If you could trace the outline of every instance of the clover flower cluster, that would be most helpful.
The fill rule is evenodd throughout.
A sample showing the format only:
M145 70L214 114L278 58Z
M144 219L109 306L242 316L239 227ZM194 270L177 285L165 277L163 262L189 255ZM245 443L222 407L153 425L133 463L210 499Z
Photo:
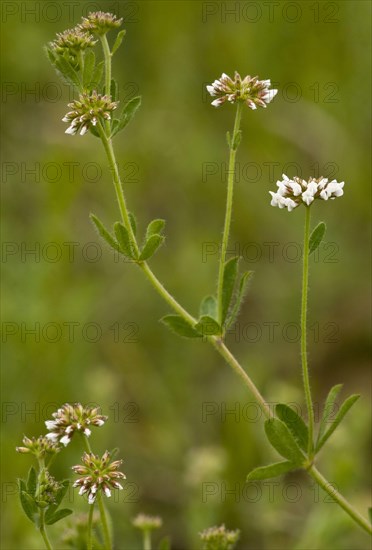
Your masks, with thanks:
M296 208L302 203L309 207L315 199L321 199L323 200L334 199L343 195L344 182L337 182L335 179L329 182L327 178L320 177L318 179L310 177L307 182L299 177L289 178L284 174L282 174L283 181L277 181L278 191L274 192L270 191L272 198L271 205L281 208L287 208L289 212Z
M227 530L224 525L217 527L212 527L207 529L200 533L201 540L203 541L203 550L233 550L239 538L240 534L240 530L231 531Z
M115 15L107 12L98 11L89 13L87 17L83 17L80 27L83 30L100 35L106 34L110 30L117 28L121 26L123 20L122 18L118 19Z
M83 465L78 465L71 467L76 474L83 476L73 483L73 487L80 487L79 495L87 494L89 504L94 504L98 491L102 491L107 497L111 497L111 488L122 490L122 486L117 480L126 478L125 474L117 470L122 463L122 459L110 462L111 458L109 451L105 451L104 455L101 458L92 453L84 453L82 459Z
M266 108L266 105L272 101L278 90L274 89L269 89L271 85L271 80L259 80L257 76L253 77L248 75L243 80L239 73L235 71L234 79L223 73L220 79L215 80L212 84L207 86L208 91L212 97L217 97L212 102L213 106L218 107L227 101L233 103L240 101L245 103L249 107L254 110L259 106Z
M117 108L119 102L113 102L110 95L102 95L94 91L90 94L85 92L79 95L79 99L68 104L68 106L71 110L63 117L62 121L67 122L71 125L66 130L64 133L74 135L80 132L80 135L84 135L88 131L91 126L96 126L98 122L111 119L111 112Z
M144 531L149 531L160 528L162 525L162 519L158 516L152 516L141 513L134 518L132 522L133 526Z
M97 42L93 36L77 25L75 28L66 30L61 33L57 33L56 39L48 44L54 52L60 55L64 55L66 53L71 54L75 54L90 47L94 47Z
M53 454L58 453L61 449L57 443L52 441L45 436L40 436L37 438L34 437L30 438L24 436L22 441L24 446L16 447L16 451L23 454L30 454L34 455L38 459L42 459L48 454Z
M72 437L75 432L80 432L89 437L91 433L90 427L93 426L99 427L103 425L108 417L99 414L99 409L94 407L84 407L78 403L73 405L66 403L52 415L55 420L47 420L45 424L50 433L45 436L54 443L58 442L66 446L70 443Z

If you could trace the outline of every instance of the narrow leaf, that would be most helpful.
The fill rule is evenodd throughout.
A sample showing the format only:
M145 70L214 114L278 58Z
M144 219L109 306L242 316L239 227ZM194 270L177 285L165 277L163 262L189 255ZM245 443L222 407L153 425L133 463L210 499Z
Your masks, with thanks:
M151 221L148 226L146 232L146 241L150 237L155 234L159 234L160 235L164 228L166 222L162 219L156 219L152 221Z
M355 402L359 399L360 395L354 394L347 398L341 406L334 420L334 421L319 441L316 448L317 451L321 449L325 443L336 429L346 414Z
M317 441L317 445L324 434L330 422L331 417L334 412L335 403L337 396L341 390L343 385L341 384L337 384L331 388L329 392L324 405L323 412L318 434Z
M87 89L89 89L92 80L95 63L95 55L93 50L88 48L86 51L84 58L83 81L83 87Z
M236 134L234 138L233 144L232 145L232 149L236 151L239 146L241 142L242 137L242 133L240 129Z
M277 451L280 455L297 465L300 465L303 461L305 457L292 434L284 423L280 420L276 418L272 418L265 422L265 431L268 439L271 444Z
M144 261L148 259L155 254L155 253L162 244L164 241L164 237L160 235L154 234L146 241L146 242L141 252L139 259L140 261Z
M203 315L195 326L196 330L201 333L205 336L216 335L220 335L222 331L220 326L216 320L208 315Z
M56 56L54 52L49 48L46 46L45 45L44 50L46 53L50 62L51 62L53 66L55 66L56 60Z
M293 409L288 406L284 404L278 404L276 407L276 414L286 425L289 430L292 434L299 445L306 453L308 444L308 428L303 420Z
M22 507L27 517L35 524L38 513L38 509L36 504L33 498L27 493L21 490L20 495L20 499Z
M120 251L120 246L104 226L102 222L93 214L90 214L90 218L94 224L100 235L106 242L112 248L117 251Z
M45 518L45 520L46 524L51 525L55 523L72 514L74 510L68 509L63 509L56 511L51 517Z
M323 238L326 231L326 225L324 222L320 222L311 233L309 243L309 255L311 255L319 246Z
M27 493L32 496L35 496L37 484L37 476L35 468L32 466L29 471L27 482Z
M189 324L180 316L176 315L167 315L160 320L171 330L180 336L188 338L200 338L203 336L199 333Z
M253 271L246 271L242 276L240 280L239 287L236 298L234 306L226 324L228 327L232 325L236 319L238 315L248 288L249 282L254 273Z
M200 307L199 313L200 317L207 315L215 319L217 319L217 301L215 297L210 295L211 296L206 296L202 301Z
M110 93L111 97L114 102L117 98L118 91L118 87L117 83L115 79L113 79L111 80Z
M139 96L130 100L124 107L120 115L120 117L113 125L112 133L112 137L127 126L127 124L131 121L139 107L141 103L141 97Z
M121 30L117 35L113 46L111 51L111 55L115 55L114 54L120 46L124 37L126 33L126 30Z
M55 505L58 507L61 503L69 488L70 482L69 480L64 480L61 484L61 486L55 495Z
M247 481L253 481L272 478L277 477L294 469L298 466L289 461L284 461L282 462L274 463L270 465L262 467L258 467L250 472L247 477Z
M137 231L137 224L135 215L133 213L129 212L128 214L130 222L134 235L136 235Z
M126 256L133 259L136 257L134 247L129 235L128 231L121 222L116 222L114 225L114 229L115 235L120 247L121 252Z
M225 263L223 275L222 298L222 315L221 324L223 325L225 321L230 305L234 289L238 271L238 265L239 257L234 257L229 260Z

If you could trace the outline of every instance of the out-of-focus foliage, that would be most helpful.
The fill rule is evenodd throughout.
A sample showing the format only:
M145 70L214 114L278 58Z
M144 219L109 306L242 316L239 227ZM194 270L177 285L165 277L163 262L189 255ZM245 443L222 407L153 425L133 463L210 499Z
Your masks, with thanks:
M126 490L110 503L118 549L141 547L130 519L140 511L163 516L164 525L159 536L170 533L174 549L197 548L199 530L219 523L241 531L239 549L312 548L368 548L368 538L304 476L291 474L279 483L245 484L246 474L255 467L278 459L264 440L263 423L249 393L216 353L204 343L176 338L157 320L171 312L134 267L104 248L88 217L91 210L109 226L120 218L103 149L93 136L66 136L63 122L70 90L59 82L41 48L57 33L74 25L87 10L101 8L123 17L127 34L113 61L121 103L140 93L143 105L129 128L114 140L130 206L136 212L140 231L154 218L167 219L166 244L151 261L155 271L177 298L195 314L202 297L213 292L217 277L217 245L222 230L227 173L226 131L232 129L233 107L212 108L204 87L224 72L256 75L274 82L279 94L266 110L243 112L243 143L239 150L230 255L242 254L243 269L255 271L245 306L227 341L269 402L296 402L304 414L299 351L300 250L305 212L300 208L290 214L271 207L269 192L281 174L323 175L345 181L345 196L337 201L319 202L313 207L313 225L324 219L327 224L326 242L311 256L309 342L313 392L319 410L330 387L338 382L363 396L329 443L328 453L319 459L325 474L365 514L368 504L368 462L369 232L369 87L370 3L364 1L316 2L211 2L146 0L138 2L2 2L2 102L3 283L3 434L2 455L3 549L40 548L38 534L22 514L16 493L16 477L26 475L29 459L14 452L24 433L30 436L45 432L43 423L62 402L98 403L110 418L105 427L95 433L91 443L97 452L119 446L128 480ZM55 475L65 479L83 451L75 440L56 463ZM69 518L50 530L53 541L68 527ZM86 513L86 502L71 492L71 498Z

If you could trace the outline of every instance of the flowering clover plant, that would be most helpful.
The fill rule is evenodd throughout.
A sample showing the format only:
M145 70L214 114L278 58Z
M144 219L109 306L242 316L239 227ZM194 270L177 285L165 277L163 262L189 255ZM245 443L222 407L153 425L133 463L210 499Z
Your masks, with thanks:
M306 421L285 403L278 404L273 411L251 378L223 341L226 331L235 321L243 304L252 272L239 273L239 257L226 259L231 223L236 156L242 137L240 127L243 110L247 107L252 110L268 107L277 94L270 81L249 76L241 77L237 71L232 78L224 73L207 88L214 107L228 105L236 110L232 133L227 134L229 161L225 218L218 269L217 289L201 301L198 315L191 314L170 294L156 276L148 262L164 242L165 220L155 219L148 224L143 240L138 237L136 217L128 208L112 141L116 134L126 128L141 104L141 97L135 97L119 109L116 82L111 75L111 62L125 35L125 30L118 31L122 22L111 13L95 12L88 15L74 28L60 33L46 48L50 61L60 76L74 88L78 97L68 105L69 110L62 120L68 124L65 134L85 136L90 133L101 141L110 166L121 219L110 229L95 215L91 213L91 219L101 237L109 247L132 261L162 297L173 312L162 317L163 324L179 336L206 341L223 357L257 401L265 416L265 431L268 441L283 459L273 464L258 467L248 474L248 480L259 480L276 477L296 469L305 470L357 525L371 534L371 525L324 477L317 468L316 457L360 395L351 395L341 404L332 422L331 415L342 384L332 387L326 400L317 433L315 429L313 400L310 386L307 347L308 258L319 246L327 230L323 221L310 231L310 216L317 199L327 201L343 196L344 183L322 177L306 181L298 177L290 178L283 174L283 179L277 182L277 192L271 192L271 205L290 211L303 204L305 217L301 313L301 366L307 412ZM88 497L89 514L85 522L79 517L76 529L68 531L69 541L82 536L88 549L95 547L113 548L103 497L110 497L112 490L120 490L125 476L120 470L121 460L113 460L113 453L107 451L101 456L93 453L89 444L92 428L102 426L107 419L97 409L65 404L45 423L49 433L36 439L25 437L17 452L34 455L38 464L38 472L32 467L27 481L20 481L20 496L24 512L39 529L47 548L52 548L45 528L70 514L71 510L58 508L68 488L68 481L56 482L49 470L52 461L71 441L75 433L82 437L86 448L81 464L72 467L79 477L74 483L80 495ZM223 525L205 530L200 534L202 547L207 550L226 550L234 548L240 531L228 531ZM142 531L145 550L151 549L151 532L163 525L160 518L141 514L133 520L133 525ZM95 50L100 44L104 61L97 61ZM118 30L112 45L108 42L107 33ZM98 542L92 532L99 523L101 527ZM164 539L159 548L169 548L169 539ZM100 519L93 513L96 502L99 507Z

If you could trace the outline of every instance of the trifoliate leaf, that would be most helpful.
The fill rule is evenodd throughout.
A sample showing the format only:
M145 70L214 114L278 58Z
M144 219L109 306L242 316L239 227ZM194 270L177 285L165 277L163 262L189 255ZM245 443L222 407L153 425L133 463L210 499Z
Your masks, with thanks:
M126 256L133 259L136 259L136 254L134 246L132 242L128 231L121 222L116 222L114 225L114 229L115 235L120 247L120 251Z
M303 463L305 457L292 434L284 423L280 420L276 418L270 418L265 423L265 431L268 439L272 446L276 449L279 454L294 464L299 465Z
M323 411L322 417L319 428L317 440L317 445L320 440L323 436L329 425L331 417L335 411L335 403L337 396L341 390L343 385L341 384L337 384L331 388L326 399Z
M284 404L278 404L276 407L276 414L280 420L282 420L290 431L301 448L306 452L308 447L308 428L303 420L293 409L288 406Z
M248 287L249 282L254 273L253 271L246 271L242 276L240 280L239 287L236 297L234 306L230 314L226 323L226 326L229 327L234 323L239 313L241 307L243 303Z

